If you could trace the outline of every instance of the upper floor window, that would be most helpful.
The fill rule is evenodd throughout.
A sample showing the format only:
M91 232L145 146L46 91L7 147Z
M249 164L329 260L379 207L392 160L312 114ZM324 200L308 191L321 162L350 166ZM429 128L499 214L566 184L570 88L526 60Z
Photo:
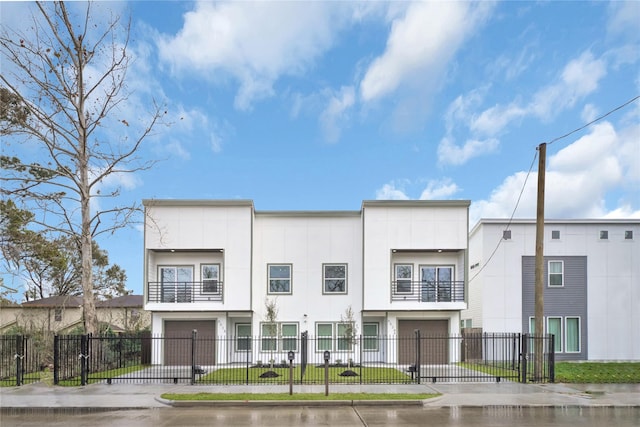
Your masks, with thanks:
M203 264L201 267L202 293L219 293L219 284L220 264Z
M60 322L58 321L62 321L62 309L60 308L55 308L54 315L54 320Z
M626 230L624 234L625 241L626 240L633 240L633 230Z
M452 296L453 266L420 266L421 286L421 301L426 302L452 302Z
M564 286L563 273L563 261L549 261L548 270L548 287L560 287Z
M552 230L551 234L551 238L554 240L556 240L560 239L560 231L558 230Z
M412 293L413 269L413 264L395 264L395 271L396 293Z
M292 294L292 266L289 264L268 264L268 293L273 294Z
M162 291L162 302L192 302L193 271L193 267L189 266L159 266Z
M511 230L503 230L503 240L510 240L511 238Z
M323 293L347 294L347 264L323 264Z
M606 230L601 230L599 234L600 241L601 240L607 240L608 238L608 231Z

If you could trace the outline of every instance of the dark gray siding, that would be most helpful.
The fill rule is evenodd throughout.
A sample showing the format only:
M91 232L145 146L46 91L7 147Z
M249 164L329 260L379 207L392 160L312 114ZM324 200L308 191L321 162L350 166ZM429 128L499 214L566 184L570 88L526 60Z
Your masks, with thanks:
M563 344L563 352L556 353L556 360L586 360L588 354L587 331L587 256L546 256L544 264L544 280L545 284L544 299L544 311L545 317L562 317L563 337L564 335L564 318L568 316L575 316L580 317L581 336L581 344L580 353L565 353ZM529 319L535 315L535 256L522 256L522 332L529 333ZM548 277L548 261L564 261L564 287L547 287Z

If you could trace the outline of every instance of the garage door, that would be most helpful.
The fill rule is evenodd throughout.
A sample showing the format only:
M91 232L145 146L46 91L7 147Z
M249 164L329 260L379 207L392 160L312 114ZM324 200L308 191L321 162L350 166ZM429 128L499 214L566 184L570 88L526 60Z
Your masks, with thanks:
M191 321L165 321L164 328L165 345L164 347L165 351L164 364L174 366L191 365L192 361L192 330L197 330L197 338L195 342L195 365L208 366L215 364L215 347L216 325L215 320L207 320Z
M402 364L411 364L416 363L417 355L416 347L415 330L420 330L420 362L422 365L429 364L448 364L449 342L448 338L449 320L399 320L399 335L401 338L398 349L398 361Z

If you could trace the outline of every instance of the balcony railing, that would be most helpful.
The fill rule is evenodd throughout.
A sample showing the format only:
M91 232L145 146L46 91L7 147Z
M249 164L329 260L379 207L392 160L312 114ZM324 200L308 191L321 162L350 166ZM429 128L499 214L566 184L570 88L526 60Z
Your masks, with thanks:
M464 289L464 281L451 281L431 282L402 280L392 281L392 301L414 301L431 303L448 302L465 302Z
M182 303L205 302L213 301L218 302L223 302L223 282L216 280L207 280L199 282L148 282L147 302L152 303Z

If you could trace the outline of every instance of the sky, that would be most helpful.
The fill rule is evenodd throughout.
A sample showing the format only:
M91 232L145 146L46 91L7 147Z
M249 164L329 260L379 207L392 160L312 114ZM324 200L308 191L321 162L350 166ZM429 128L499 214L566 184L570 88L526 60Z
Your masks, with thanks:
M599 119L640 94L640 1L503 2L361 2L341 1L279 2L141 1L135 2L100 2L95 5L95 15L131 17L130 64L127 75L128 100L119 110L133 126L141 126L152 99L165 105L170 126L159 126L144 142L140 156L158 161L151 169L131 175L116 174L103 186L122 189L119 199L124 203L146 199L252 199L257 210L360 210L362 200L470 199L470 226L482 218L535 218L538 145L547 143L545 217L550 218L640 218L640 99ZM127 270L128 288L139 294L143 291L143 233L137 225L98 242L109 252L110 260ZM1 2L2 26L15 27L35 11L31 2Z

